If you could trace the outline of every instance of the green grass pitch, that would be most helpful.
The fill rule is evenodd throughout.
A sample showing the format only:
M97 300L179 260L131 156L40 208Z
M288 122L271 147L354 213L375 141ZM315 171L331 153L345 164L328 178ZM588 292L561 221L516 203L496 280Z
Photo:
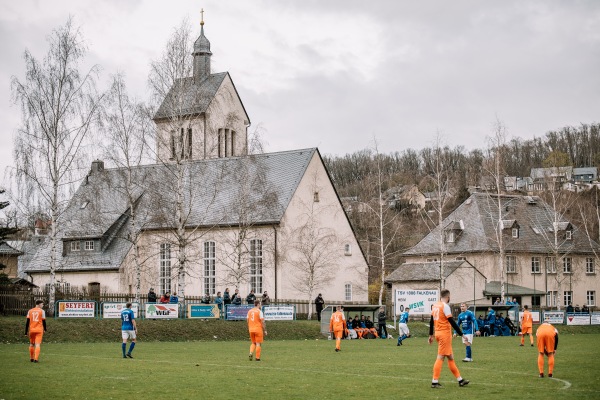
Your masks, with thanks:
M248 361L249 342L149 342L139 341L134 351L134 359L123 359L117 331L115 343L43 343L39 364L30 363L27 344L1 344L2 376L0 383L0 399L251 399L385 399L398 398L421 399L435 398L456 399L600 399L600 334L561 335L553 379L538 377L536 347L519 347L519 337L476 338L473 348L473 364L456 361L463 377L472 381L467 387L459 388L445 363L440 382L445 386L441 389L430 389L432 368L436 355L436 345L427 345L427 338L421 337L408 339L403 346L396 346L396 340L344 340L341 353L334 352L334 340L265 340L261 362ZM453 343L457 360L464 358L464 348L458 337Z

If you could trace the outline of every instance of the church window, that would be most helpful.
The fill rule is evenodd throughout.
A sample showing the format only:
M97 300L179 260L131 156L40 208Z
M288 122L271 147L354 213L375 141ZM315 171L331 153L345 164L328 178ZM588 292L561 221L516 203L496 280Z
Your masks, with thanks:
M204 243L204 293L215 294L216 286L216 245L214 241L208 241Z
M260 293L263 291L262 287L263 275L262 271L263 265L263 245L262 240L258 239L254 239L250 241L250 289L255 291L255 293Z
M159 281L160 293L165 293L171 291L171 251L169 242L160 244L159 263Z

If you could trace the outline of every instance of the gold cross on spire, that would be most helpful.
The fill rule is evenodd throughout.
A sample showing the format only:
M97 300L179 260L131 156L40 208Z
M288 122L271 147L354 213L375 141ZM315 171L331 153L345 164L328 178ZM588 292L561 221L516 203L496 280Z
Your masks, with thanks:
M200 25L203 26L204 24L204 18L203 20L204 11L205 10L201 9L201 20Z

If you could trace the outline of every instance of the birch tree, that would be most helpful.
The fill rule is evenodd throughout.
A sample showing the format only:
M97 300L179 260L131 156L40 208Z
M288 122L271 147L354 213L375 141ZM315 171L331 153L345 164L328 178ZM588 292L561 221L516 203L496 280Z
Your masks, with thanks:
M80 66L87 52L79 29L74 26L73 20L69 19L65 25L58 28L48 37L49 49L43 60L36 59L28 50L24 51L25 77L21 79L13 76L11 81L13 100L21 105L22 124L15 139L15 150L16 176L24 186L32 187L43 208L49 211L51 225L49 234L50 250L49 270L50 278L49 308L52 314L54 309L56 271L60 268L58 245L58 236L60 228L60 216L69 198L69 188L84 174L85 157L84 148L98 112L101 99L94 87L99 67L95 65L83 73Z

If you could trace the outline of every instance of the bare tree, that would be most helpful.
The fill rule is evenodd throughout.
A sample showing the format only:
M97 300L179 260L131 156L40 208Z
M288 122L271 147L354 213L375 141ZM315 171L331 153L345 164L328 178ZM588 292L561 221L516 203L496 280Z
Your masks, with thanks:
M49 237L50 243L50 295L49 302L50 312L54 312L55 274L59 267L58 237L61 213L68 200L68 188L82 176L85 157L83 147L93 125L101 100L95 89L95 78L99 68L95 66L81 74L79 63L84 59L86 51L80 32L70 18L65 25L56 29L48 39L50 48L43 61L39 61L27 50L24 54L26 73L24 81L12 76L13 99L21 104L22 116L22 124L15 141L16 178L33 188L44 208L49 210L51 225Z

